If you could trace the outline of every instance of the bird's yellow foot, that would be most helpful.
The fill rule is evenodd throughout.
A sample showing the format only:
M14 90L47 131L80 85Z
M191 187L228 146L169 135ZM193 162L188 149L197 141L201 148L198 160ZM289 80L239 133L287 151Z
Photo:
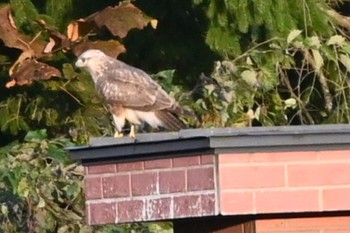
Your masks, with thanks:
M135 130L135 126L133 125L131 125L131 127L129 135L130 138L135 138L136 136Z
M114 135L115 138L121 138L125 135L121 132L116 131Z

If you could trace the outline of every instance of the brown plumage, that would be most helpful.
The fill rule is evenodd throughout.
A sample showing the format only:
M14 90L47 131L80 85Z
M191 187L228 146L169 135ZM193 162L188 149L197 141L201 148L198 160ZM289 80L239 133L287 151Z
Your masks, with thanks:
M122 133L121 132L126 120L128 120L131 124L136 125L146 122L153 128L164 127L170 130L178 130L186 127L180 119L179 121L179 116L188 116L192 114L183 108L161 88L162 87L143 71L106 55L102 52L98 50L89 50L80 55L76 63L76 67L84 67L91 75L94 81L97 90L102 95L112 114L118 133Z

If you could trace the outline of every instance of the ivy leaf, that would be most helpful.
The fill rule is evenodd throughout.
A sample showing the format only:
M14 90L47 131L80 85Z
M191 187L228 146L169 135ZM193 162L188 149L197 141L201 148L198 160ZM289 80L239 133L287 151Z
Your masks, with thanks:
M335 35L333 36L327 41L327 45L341 45L345 42L345 38L343 36L339 35Z
M257 84L257 72L253 70L246 70L241 73L242 78L245 82L251 86L256 86Z
M295 38L299 36L302 32L301 30L292 30L289 34L287 38L287 43L290 44Z
M315 67L316 71L319 71L324 64L324 61L319 51L320 50L314 49L312 49L312 52L315 63Z
M70 160L65 152L62 148L60 148L54 144L49 144L48 151L48 157L52 158L63 164L70 162Z
M24 140L30 142L30 141L34 141L43 140L47 138L47 130L45 129L40 129L42 130L30 131L28 132L25 137Z
M161 71L156 74L152 75L152 78L154 78L158 80L161 84L164 89L169 92L173 89L173 79L175 72L175 70L163 70L165 71Z
M350 71L350 57L348 55L342 54L340 56L340 60L343 65L345 66L348 71Z

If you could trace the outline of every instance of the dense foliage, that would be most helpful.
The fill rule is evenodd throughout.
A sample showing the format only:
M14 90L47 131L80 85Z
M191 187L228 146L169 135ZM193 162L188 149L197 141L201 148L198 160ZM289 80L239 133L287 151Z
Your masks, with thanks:
M167 230L170 225L126 225L120 228L109 226L101 228L92 228L84 224L84 206L81 167L70 161L63 148L75 144L86 144L91 136L112 135L114 128L106 108L100 101L86 72L74 70L73 64L76 56L88 48L98 48L148 72L172 95L185 106L193 110L199 120L184 119L191 127L239 127L308 124L350 123L350 44L349 40L350 18L343 15L350 12L340 12L335 9L349 9L349 2L320 0L283 1L277 0L163 0L138 0L131 3L125 2L116 5L116 1L78 0L1 0L0 8L0 147L0 232L129 232L133 229L138 232L152 232L156 226ZM102 20L106 18L119 19L114 21Z

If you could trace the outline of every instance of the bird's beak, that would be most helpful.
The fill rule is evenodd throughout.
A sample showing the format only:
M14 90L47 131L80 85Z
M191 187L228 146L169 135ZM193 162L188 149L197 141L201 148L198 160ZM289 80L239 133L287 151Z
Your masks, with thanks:
M83 67L84 65L81 59L78 59L75 64L76 67Z

